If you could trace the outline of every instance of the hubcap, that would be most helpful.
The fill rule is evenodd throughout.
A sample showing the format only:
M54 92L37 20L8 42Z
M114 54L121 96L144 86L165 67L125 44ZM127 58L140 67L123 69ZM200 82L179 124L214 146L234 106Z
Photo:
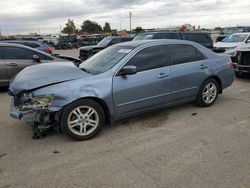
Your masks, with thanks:
M208 104L212 103L215 99L217 95L217 88L215 84L214 83L211 83L207 84L203 90L203 98L204 102Z
M85 136L90 134L95 130L98 125L99 121L99 117L98 114L94 108L87 106L79 106L71 111L71 113L70 113L67 121L69 129L75 134L81 136Z

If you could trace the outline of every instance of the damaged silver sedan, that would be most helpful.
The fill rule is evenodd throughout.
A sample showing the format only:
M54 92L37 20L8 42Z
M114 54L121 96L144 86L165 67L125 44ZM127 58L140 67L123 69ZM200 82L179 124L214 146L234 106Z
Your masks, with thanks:
M224 89L232 84L234 79L234 73L232 68L232 64L229 57L218 55L198 44L192 42L176 40L158 40L153 41L137 41L124 43L112 46L102 51L79 65L68 63L44 64L29 67L20 72L12 81L9 88L9 93L12 97L11 111L10 116L17 119L23 119L27 124L31 124L36 135L47 131L54 128L61 131L72 138L78 140L85 140L94 137L106 123L112 123L117 120L153 110L163 108L188 102L196 101L198 105L203 107L210 106L216 101L218 94L221 94Z

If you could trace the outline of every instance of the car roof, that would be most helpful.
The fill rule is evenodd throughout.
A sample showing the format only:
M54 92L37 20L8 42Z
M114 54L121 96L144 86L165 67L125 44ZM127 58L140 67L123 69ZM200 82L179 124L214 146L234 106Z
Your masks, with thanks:
M12 43L5 43L1 41L0 43L0 47L4 47L2 46L7 47L17 47L26 49L31 50L44 55L49 56L50 56L50 55L46 53L30 47L24 45L18 44L14 43L16 44Z
M151 34L164 33L177 33L179 32L171 31L152 31L148 32L143 32L138 34L138 35L143 34Z
M243 32L241 33L234 33L231 35L250 35L250 32Z
M143 45L152 44L187 44L196 45L197 43L191 41L183 40L167 39L154 39L152 40L142 40L132 41L116 44L116 46L125 46L135 48Z
M17 42L29 42L33 43L31 42L35 43L39 43L40 44L44 42L37 40L14 40L16 39L12 40L7 40L9 39L6 40L5 38L4 40L0 40L0 42L14 42L12 43Z
M118 38L134 38L130 36L110 36L106 38L113 38L111 39Z

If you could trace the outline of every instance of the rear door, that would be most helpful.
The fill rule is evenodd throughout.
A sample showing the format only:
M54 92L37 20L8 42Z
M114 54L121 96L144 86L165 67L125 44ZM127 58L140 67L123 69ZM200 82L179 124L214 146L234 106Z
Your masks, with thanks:
M114 104L116 112L119 117L123 117L137 112L144 111L151 108L168 103L169 86L170 70L169 61L167 55L167 47L161 45L145 48L138 52L130 59L126 65L133 65L137 67L138 72L134 75L120 76L115 76L113 82L113 96Z
M11 46L5 46L2 51L4 63L5 63L8 75L9 80L10 79L23 69L29 66L38 64L39 63L34 60L33 59L33 55L38 55L41 59L42 62L44 58L44 56L43 55L38 53L35 51L24 48Z
M183 100L193 97L195 97L199 89L200 85L207 76L208 72L208 63L205 56L197 49L194 46L185 44L170 44L169 47L169 52L172 66L171 67L171 76L170 85L171 93L170 100L174 102L176 101Z
M2 47L0 47L0 85L4 85L8 83L9 81L6 67L4 62L2 58L2 52L1 54L2 50Z

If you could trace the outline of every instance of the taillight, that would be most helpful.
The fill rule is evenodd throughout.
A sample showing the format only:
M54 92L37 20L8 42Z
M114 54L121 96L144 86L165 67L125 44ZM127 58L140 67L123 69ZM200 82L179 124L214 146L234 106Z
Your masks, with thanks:
M44 51L47 53L52 54L52 49L50 48L46 48Z
M234 68L234 64L231 59L231 57L229 61L229 66L230 68Z

